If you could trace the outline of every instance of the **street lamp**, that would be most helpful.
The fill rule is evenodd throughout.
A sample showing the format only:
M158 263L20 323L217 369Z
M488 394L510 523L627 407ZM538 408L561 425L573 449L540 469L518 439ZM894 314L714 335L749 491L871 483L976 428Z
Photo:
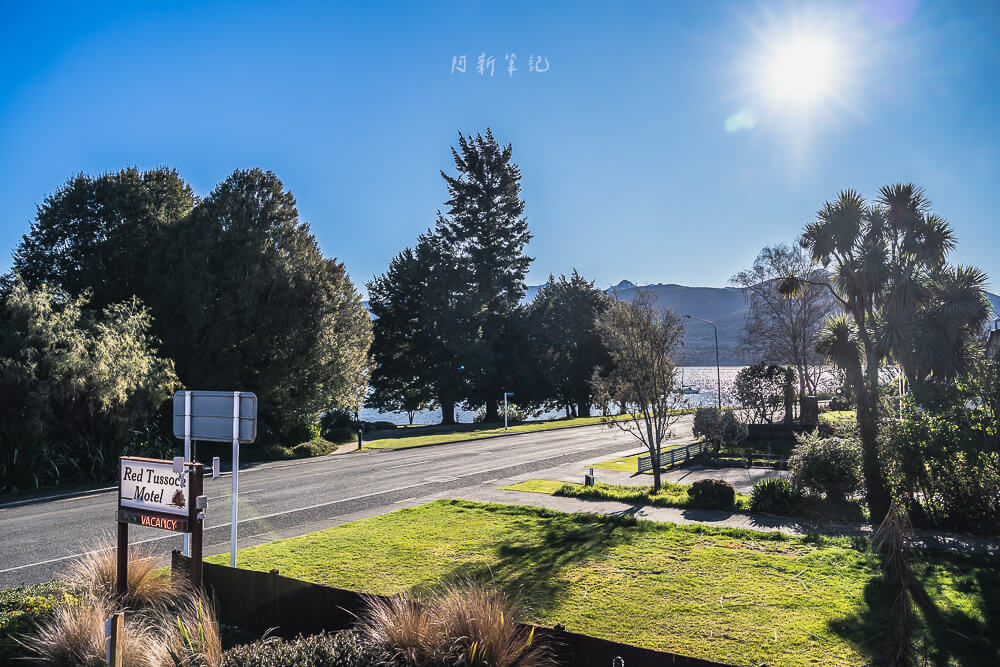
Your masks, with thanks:
M717 327L714 322L709 320L692 316L685 313L684 318L692 319L708 323L712 325L715 333L715 347L717 366L717 383L718 405L719 410L722 410L721 397L721 372L719 360L718 331Z

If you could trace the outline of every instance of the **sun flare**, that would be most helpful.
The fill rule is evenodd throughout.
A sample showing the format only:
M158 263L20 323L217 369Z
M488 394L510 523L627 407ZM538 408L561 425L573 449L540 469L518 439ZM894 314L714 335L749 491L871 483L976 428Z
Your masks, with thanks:
M840 68L842 60L832 39L821 35L795 35L772 44L763 58L761 76L762 88L771 102L778 105L793 105L799 107L808 107L824 101L836 95L843 72Z

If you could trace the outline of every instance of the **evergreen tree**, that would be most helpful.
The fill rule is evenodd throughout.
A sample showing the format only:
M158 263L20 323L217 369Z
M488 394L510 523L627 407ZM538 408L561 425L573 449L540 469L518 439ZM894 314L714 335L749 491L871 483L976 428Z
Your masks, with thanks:
M550 276L548 281L539 291L529 308L530 332L540 377L537 385L544 393L544 402L551 406L566 408L567 415L590 416L592 397L591 381L596 368L608 368L611 362L610 355L597 330L597 321L611 303L611 298L582 277L574 270L570 277L562 276L557 280Z
M309 428L323 410L339 406L356 407L367 372L371 330L370 317L341 263L323 257L307 223L300 221L293 196L273 173L253 169L236 171L195 208L191 215L177 226L169 246L151 270L176 277L151 296L150 305L161 321L164 349L177 365L178 375L187 386L208 389L252 391L258 393L260 422L263 436L291 441L309 438Z
M520 346L502 338L513 331L508 321L524 296L524 279L532 259L524 254L524 247L531 238L524 215L524 203L520 196L520 169L512 160L512 146L501 147L488 129L486 135L466 136L459 134L458 147L451 150L458 175L451 176L441 171L449 192L447 215L439 215L437 230L469 272L469 282L464 295L477 313L479 335L467 368L469 382L467 400L472 405L486 405L486 421L496 421L499 417L496 405L503 391L510 388L512 359L503 350Z
M453 424L455 407L466 395L467 374L464 366L476 336L476 320L463 291L469 283L468 272L439 234L429 231L420 236L414 249L407 248L393 259L387 272L369 283L369 308L375 317L372 353L375 368L372 374L372 391L368 404L378 410L409 411L435 402L442 410L442 423Z
M161 250L164 232L190 213L196 202L193 192L173 169L163 168L142 172L133 167L95 177L80 174L68 181L38 207L36 218L14 253L13 270L30 288L37 288L44 283L55 285L75 296L90 291L90 306L99 309L137 296L145 301L150 292L171 276L154 274L149 271L150 263Z

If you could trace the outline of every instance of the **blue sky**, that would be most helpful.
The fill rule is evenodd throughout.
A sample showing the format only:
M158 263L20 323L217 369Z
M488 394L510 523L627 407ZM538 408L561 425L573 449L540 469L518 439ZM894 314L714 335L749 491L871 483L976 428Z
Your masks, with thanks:
M952 221L960 242L953 259L985 268L998 288L1000 236L1000 5L993 3L871 0L833 4L722 2L462 2L267 4L170 3L170 8L147 8L140 3L35 7L4 5L0 30L0 268L4 271L39 202L74 173L173 165L201 196L235 169L258 166L274 171L295 195L303 218L311 223L325 253L343 261L358 285L384 270L392 257L432 223L446 196L438 170L451 168L449 148L458 133L492 130L503 142L513 142L532 232L530 284L575 268L605 287L622 280L722 286L766 244L791 240L825 200L848 186L870 195L887 182L914 181L924 187L937 212ZM806 44L807 90L774 90L775 60L802 61L787 44ZM480 53L497 59L493 77L474 71ZM529 56L547 58L548 72L529 72ZM467 55L467 72L451 72L453 56ZM512 76L504 68L510 53L518 55Z

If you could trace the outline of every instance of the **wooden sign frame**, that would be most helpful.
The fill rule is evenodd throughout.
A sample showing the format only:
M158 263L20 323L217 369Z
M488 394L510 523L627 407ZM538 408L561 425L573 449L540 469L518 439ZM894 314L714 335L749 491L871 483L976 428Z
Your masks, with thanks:
M188 511L186 515L169 513L122 506L121 501L122 462L129 461L173 465L174 461L135 457L120 457L118 478L117 541L117 572L116 593L123 596L127 593L128 551L128 525L134 524L182 533L191 533L191 560L190 581L193 588L198 589L202 587L202 575L204 507L199 507L199 499L203 498L204 468L202 463L184 462L184 468L188 475Z

